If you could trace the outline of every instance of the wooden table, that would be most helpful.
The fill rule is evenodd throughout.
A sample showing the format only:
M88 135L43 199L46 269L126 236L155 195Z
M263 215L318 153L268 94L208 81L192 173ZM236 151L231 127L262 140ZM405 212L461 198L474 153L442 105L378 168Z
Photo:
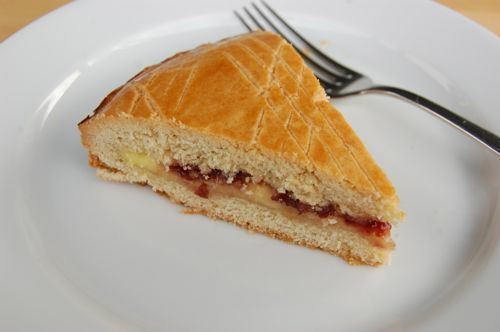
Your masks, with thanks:
M69 0L0 0L0 42L9 36L38 17L69 2ZM494 32L495 34L500 35L500 0L436 0L439 2L453 9L474 20L480 24Z

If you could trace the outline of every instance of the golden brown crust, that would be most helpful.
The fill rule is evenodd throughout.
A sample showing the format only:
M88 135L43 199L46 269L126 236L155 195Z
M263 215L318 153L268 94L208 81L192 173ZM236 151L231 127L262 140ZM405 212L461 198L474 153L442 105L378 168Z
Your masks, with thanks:
M212 45L203 45L191 51L180 53L156 65L147 68L107 96L97 108L93 116L84 120L79 124L80 128L97 114L107 117L128 117L153 119L178 123L198 132L223 138L242 146L257 148L270 155L278 155L307 169L313 168L335 181L347 184L359 192L397 201L395 190L385 175L340 113L330 104L316 78L290 44L277 35L267 32L256 32L221 41Z
M116 95L126 85L121 85L106 96L96 108L92 113L92 114L87 116L82 120L78 124L79 127L86 122L104 110L105 107ZM129 83L138 78L149 73L151 70L155 69L163 64L176 58L187 52L180 52L164 60L160 63L155 65L149 66L145 68L128 80L127 83Z

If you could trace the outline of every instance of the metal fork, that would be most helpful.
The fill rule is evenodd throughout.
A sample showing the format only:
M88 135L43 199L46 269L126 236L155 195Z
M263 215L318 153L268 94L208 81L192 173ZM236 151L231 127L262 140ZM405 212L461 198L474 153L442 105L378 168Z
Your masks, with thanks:
M280 35L290 43L310 66L328 95L333 98L337 98L372 93L379 93L395 97L408 102L434 115L460 130L493 151L496 155L500 155L500 140L498 136L453 112L421 96L409 91L395 87L375 84L370 78L339 63L326 54L306 39L269 5L264 0L261 7L252 2L253 13L247 7L243 7L243 15L237 11L233 12L248 31L261 30L273 31ZM305 52L293 41L291 37L302 42L309 52Z

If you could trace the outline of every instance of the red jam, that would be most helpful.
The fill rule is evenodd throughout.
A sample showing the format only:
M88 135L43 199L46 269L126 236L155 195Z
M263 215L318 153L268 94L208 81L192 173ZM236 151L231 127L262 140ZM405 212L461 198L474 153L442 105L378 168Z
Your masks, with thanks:
M390 223L374 219L358 218L354 218L348 215L344 215L343 217L346 223L358 227L369 234L373 234L379 237L383 237L389 234L392 227Z
M243 184L247 183L251 175L245 172L239 172L232 176L232 182L228 183L229 177L224 174L223 171L216 169L211 170L207 173L202 173L198 166L192 165L182 166L176 163L169 166L170 171L173 171L186 180L193 181L193 180L210 181L217 183L224 184L230 184L239 187L243 186Z
M203 198L208 198L209 193L209 189L206 183L202 182L195 191L195 194Z
M348 224L358 227L369 234L373 234L379 237L382 237L388 235L391 229L391 224L381 221L375 219L359 217L353 217L347 214L342 213L338 205L332 203L325 206L315 206L302 202L299 200L294 198L290 192L282 193L275 192L271 199L279 202L288 206L293 207L298 210L300 214L305 213L315 213L318 217L323 218L334 217L341 218Z
M325 218L334 217L343 219L345 223L354 226L368 234L372 234L379 237L383 237L389 234L391 229L391 224L371 218L359 217L354 217L342 212L337 204L333 203L323 206L311 205L294 198L291 192L281 193L275 192L270 199L277 201L287 206L295 208L300 214L307 213L314 213L320 218ZM169 166L170 171L174 172L184 179L190 181L201 181L194 194L207 199L209 195L209 188L206 182L209 181L220 184L233 185L240 188L250 180L251 174L244 172L239 172L232 176L232 180L229 184L229 177L220 170L214 169L206 173L202 173L199 167L195 165L180 166L177 162Z

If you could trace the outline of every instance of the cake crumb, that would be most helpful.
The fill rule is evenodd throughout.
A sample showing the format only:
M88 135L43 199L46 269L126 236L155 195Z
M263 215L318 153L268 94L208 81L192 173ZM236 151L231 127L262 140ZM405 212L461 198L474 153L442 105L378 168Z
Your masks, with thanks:
M183 209L182 208L181 213L188 215L203 214L203 211L201 210L190 208L185 208L187 209Z
M338 223L338 221L334 219L328 219L328 223L331 225L334 225Z

